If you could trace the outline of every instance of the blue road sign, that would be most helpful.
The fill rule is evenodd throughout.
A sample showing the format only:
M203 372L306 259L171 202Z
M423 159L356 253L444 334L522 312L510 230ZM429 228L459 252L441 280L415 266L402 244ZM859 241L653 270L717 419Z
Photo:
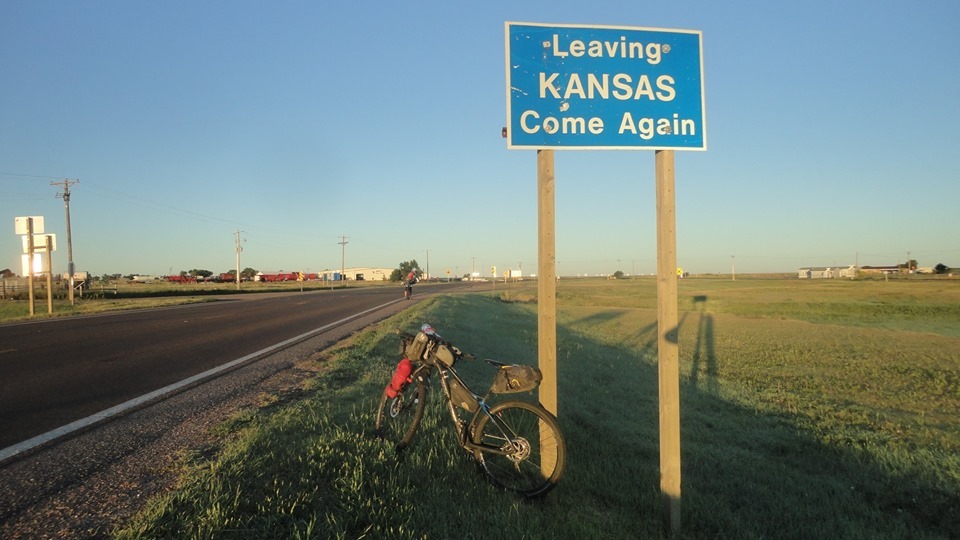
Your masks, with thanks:
M507 143L509 149L661 149L706 150L706 135L702 56L702 34L698 31L606 26L550 25L534 23L506 22Z

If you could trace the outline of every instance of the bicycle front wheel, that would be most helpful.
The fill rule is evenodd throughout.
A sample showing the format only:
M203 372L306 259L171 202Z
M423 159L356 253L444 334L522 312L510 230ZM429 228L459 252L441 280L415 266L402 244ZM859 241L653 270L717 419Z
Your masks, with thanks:
M397 450L401 450L410 443L424 413L426 386L418 377L416 380L409 383L394 398L390 398L384 391L378 407L376 418L376 429L378 436L395 443Z
M555 486L563 474L565 465L565 445L555 417L540 405L519 401L511 401L495 405L488 414L481 414L473 432L473 442L487 448L475 450L475 457L488 477L497 485L531 498L543 495Z

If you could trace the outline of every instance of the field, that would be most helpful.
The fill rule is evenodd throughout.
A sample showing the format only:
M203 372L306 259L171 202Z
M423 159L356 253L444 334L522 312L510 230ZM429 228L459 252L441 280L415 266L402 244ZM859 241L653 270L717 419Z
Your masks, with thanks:
M513 285L493 292L430 299L319 355L320 372L301 387L272 397L216 429L220 444L182 455L180 488L151 502L147 510L118 533L120 537L267 538L654 538L662 536L658 487L657 396L655 283L651 278L619 281L561 280L558 289L558 356L559 418L568 446L567 472L557 489L541 501L523 502L488 485L456 444L435 398L409 452L402 459L371 434L377 400L398 358L394 327L411 330L428 320L448 339L479 356L536 364L536 309L534 288ZM956 281L834 281L686 279L680 282L682 538L960 538L960 284ZM481 389L491 375L482 363L461 362L463 375Z

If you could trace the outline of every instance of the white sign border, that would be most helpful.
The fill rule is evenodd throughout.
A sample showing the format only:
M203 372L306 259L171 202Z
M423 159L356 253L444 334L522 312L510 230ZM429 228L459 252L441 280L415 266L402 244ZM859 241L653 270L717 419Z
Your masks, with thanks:
M506 104L507 150L538 150L542 149L563 150L642 150L649 151L666 150L689 151L706 151L708 141L703 52L703 32L699 30L661 28L651 27L640 27L619 25L556 24L514 21L506 21L504 24L505 84ZM532 145L517 145L513 144L510 130L512 114L511 105L510 25L553 28L602 29L693 34L698 35L700 66L700 94L702 117L703 145L696 147L661 146L582 146L548 145L544 146Z

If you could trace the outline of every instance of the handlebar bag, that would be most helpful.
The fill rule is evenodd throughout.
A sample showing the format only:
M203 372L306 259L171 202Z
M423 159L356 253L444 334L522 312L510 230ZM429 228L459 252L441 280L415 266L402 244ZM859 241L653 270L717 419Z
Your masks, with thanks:
M405 357L412 361L420 361L424 360L424 356L430 339L425 333L421 331L412 339L405 343L404 348L404 353Z
M500 367L494 378L491 388L491 392L496 393L515 393L531 391L539 385L542 380L542 372L536 367L524 365L509 365Z

